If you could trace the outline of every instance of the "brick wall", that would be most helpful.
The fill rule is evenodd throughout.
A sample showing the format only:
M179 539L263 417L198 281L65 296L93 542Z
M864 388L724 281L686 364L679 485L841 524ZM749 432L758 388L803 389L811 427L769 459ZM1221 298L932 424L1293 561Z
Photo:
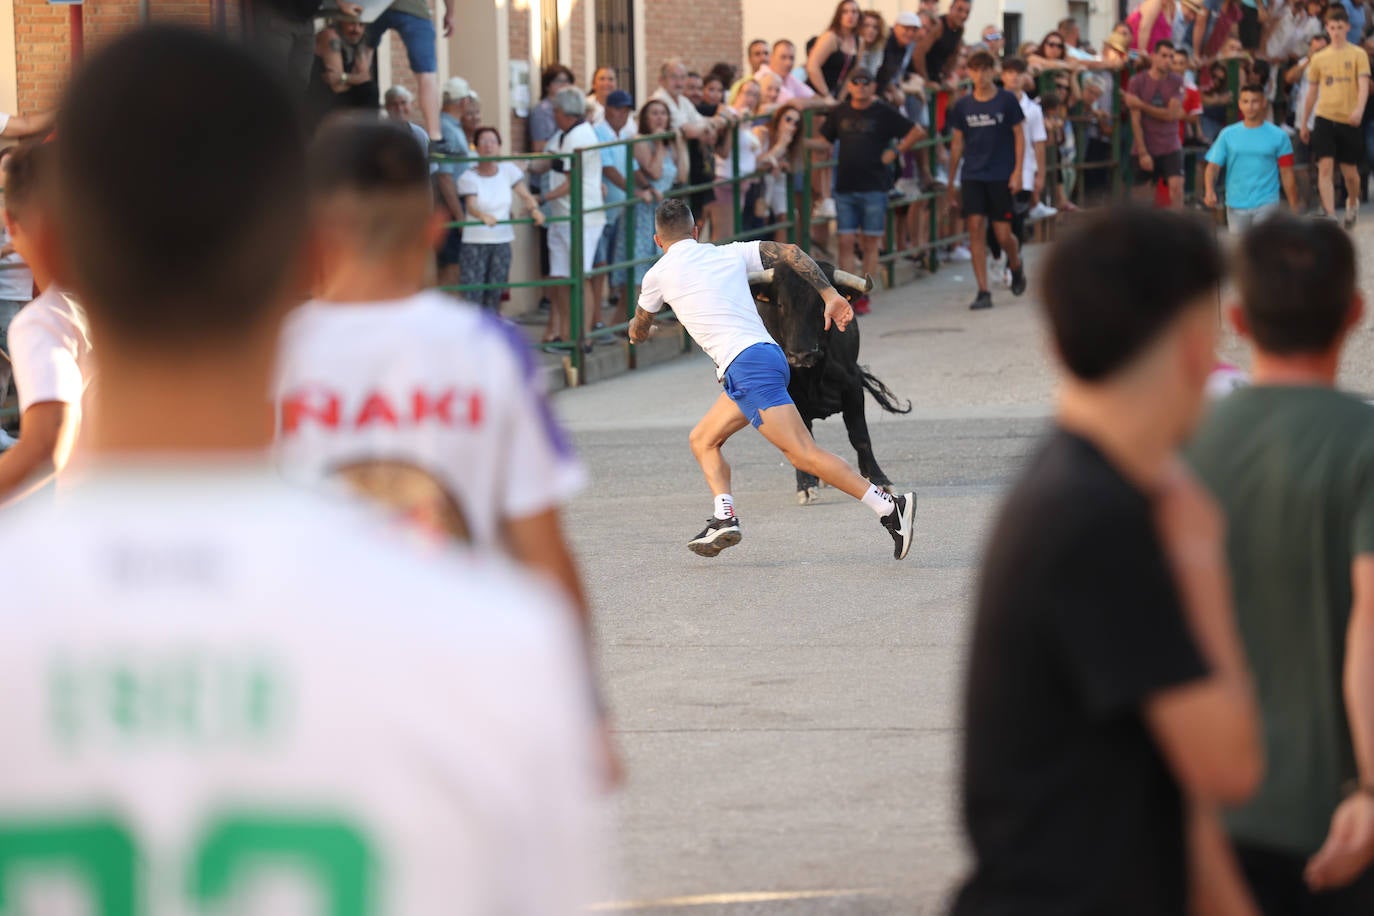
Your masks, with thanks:
M45 0L14 0L18 104L19 112L30 113L48 109L56 103L69 73L71 58L69 7L53 6ZM101 0L85 4L83 15L84 44L87 52L138 24L138 0ZM210 0L151 0L149 6L150 18L156 22L176 22L205 26L211 22ZM226 18L231 31L237 31L239 9L236 0L226 3Z
M664 59L674 56L683 58L689 69L704 72L718 61L728 62L738 67L743 57L743 17L742 0L696 0L690 4L677 0L645 0L645 61L649 72L645 74L647 85L656 86L659 67Z

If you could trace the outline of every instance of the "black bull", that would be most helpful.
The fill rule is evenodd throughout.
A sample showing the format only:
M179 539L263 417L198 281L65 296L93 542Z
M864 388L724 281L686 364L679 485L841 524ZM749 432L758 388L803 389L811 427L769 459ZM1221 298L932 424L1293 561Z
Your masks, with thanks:
M824 302L812 286L784 264L762 273L749 275L752 294L767 330L785 352L792 372L788 390L809 431L815 419L824 419L840 411L850 442L857 454L860 474L889 492L892 483L879 466L874 455L865 418L864 391L868 391L886 412L907 413L912 409L909 401L903 409L891 390L859 364L860 335L857 319L842 332L836 327L824 330ZM827 277L849 301L866 291L867 282L842 272L837 282L835 268L827 262L817 262ZM812 500L819 481L814 476L796 471L798 500L804 505Z

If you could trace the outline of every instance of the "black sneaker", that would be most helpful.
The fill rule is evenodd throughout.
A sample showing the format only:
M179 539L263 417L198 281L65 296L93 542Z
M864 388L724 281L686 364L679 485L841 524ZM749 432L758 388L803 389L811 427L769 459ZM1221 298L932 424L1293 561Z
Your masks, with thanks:
M739 521L735 516L724 520L711 518L701 533L689 542L688 546L691 551L703 557L714 557L727 548L737 544L743 539Z
M914 514L916 506L916 498L913 491L894 497L895 509L880 519L881 523L890 533L894 542L894 558L900 560L905 558L910 550L914 526Z
M983 290L978 293L976 299L968 306L972 310L978 310L993 308L993 302L989 291Z
M449 156L456 152L448 142L448 140L429 138L428 143L428 154L432 156L436 155L441 156Z
M1011 271L1012 281L1010 287L1012 293L1016 296L1021 296L1025 291L1027 287L1027 282L1024 270L1024 265L1023 265Z

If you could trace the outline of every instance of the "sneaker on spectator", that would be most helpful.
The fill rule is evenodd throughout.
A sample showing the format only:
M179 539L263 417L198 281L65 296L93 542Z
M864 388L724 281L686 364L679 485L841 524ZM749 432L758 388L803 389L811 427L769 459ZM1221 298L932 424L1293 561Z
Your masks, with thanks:
M868 295L860 295L852 304L852 309L856 315L867 315L871 313L870 303L870 299Z
M836 219L836 213L834 198L828 197L816 203L815 212L815 216L825 219Z
M968 307L972 310L978 310L989 309L993 307L993 303L990 292L985 291L979 291L975 299Z
M1001 277L1003 286L1007 288L1011 288L1013 281L1013 275L1010 268L1004 266L1002 270Z
M1347 206L1343 225L1345 229L1350 230L1356 226L1358 219L1358 207Z
M967 246L962 244L954 247L949 253L948 260L958 262L965 262L973 260L971 252Z
M1024 265L1017 269L1010 271L1011 277L1010 289L1014 296L1021 296L1025 291L1027 287L1027 281L1024 270Z
M1038 202L1028 213L1028 220L1033 222L1054 216L1059 212L1056 208L1050 206L1042 202Z

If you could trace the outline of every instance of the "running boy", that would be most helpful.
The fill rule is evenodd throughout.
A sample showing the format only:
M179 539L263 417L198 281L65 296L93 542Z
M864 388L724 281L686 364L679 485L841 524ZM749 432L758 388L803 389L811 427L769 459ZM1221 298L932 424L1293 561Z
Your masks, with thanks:
M996 61L988 51L976 51L966 62L974 83L973 91L956 102L946 119L953 132L949 168L950 175L958 174L958 166L963 162L962 185L950 187L950 204L960 206L966 221L978 294L969 308L977 310L993 307L988 281L986 230L989 221L999 245L1005 251L1012 276L1011 291L1019 297L1027 286L1018 240L1012 234L1013 196L1022 192L1026 142L1022 124L1026 116L1016 96L996 85Z

